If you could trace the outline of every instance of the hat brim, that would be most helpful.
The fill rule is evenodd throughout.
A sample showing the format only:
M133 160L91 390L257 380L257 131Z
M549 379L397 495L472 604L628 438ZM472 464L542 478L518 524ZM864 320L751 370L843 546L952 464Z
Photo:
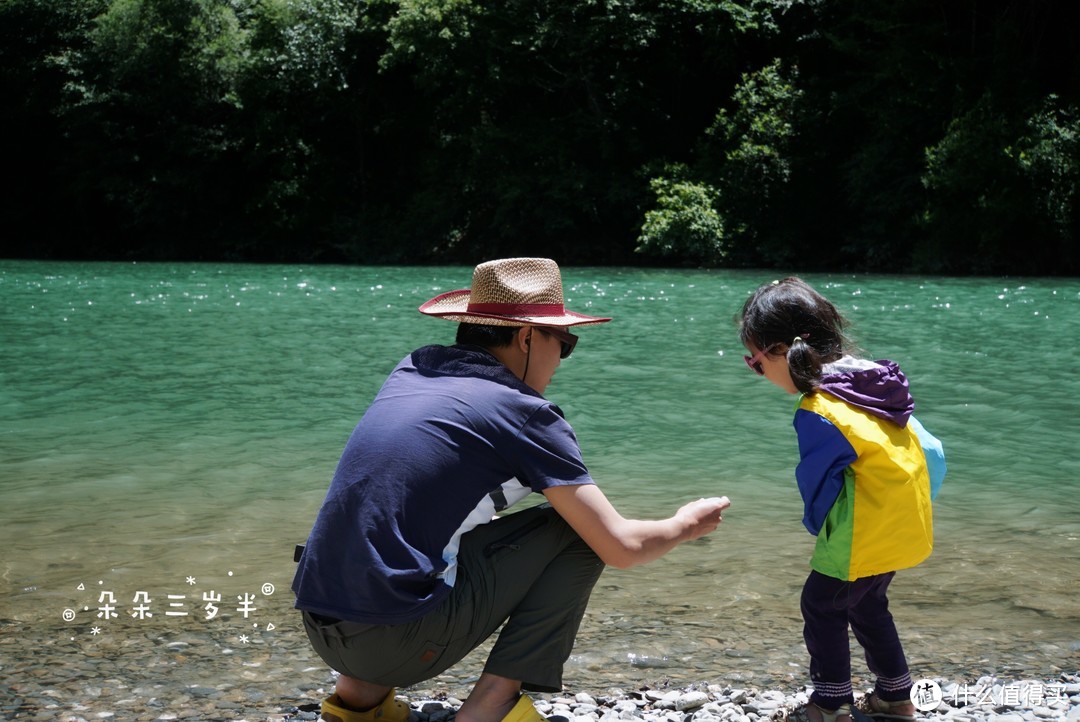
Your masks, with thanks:
M469 312L470 289L462 289L441 294L421 305L418 310L423 314L457 322L473 323L478 325L521 326L526 325L563 327L596 325L612 321L610 317L597 317L566 310L560 315L534 316L515 316L473 313Z

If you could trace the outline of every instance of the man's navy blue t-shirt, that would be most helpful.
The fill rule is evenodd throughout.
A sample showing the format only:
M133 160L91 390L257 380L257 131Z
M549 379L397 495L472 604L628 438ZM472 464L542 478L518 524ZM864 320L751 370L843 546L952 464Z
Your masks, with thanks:
M394 369L354 430L346 446L306 546L293 582L297 608L340 619L370 624L399 624L422 617L446 598L457 577L457 557L461 536L532 493L554 486L593 483L582 460L576 436L558 408L522 382L488 352L472 346L428 346L411 353Z

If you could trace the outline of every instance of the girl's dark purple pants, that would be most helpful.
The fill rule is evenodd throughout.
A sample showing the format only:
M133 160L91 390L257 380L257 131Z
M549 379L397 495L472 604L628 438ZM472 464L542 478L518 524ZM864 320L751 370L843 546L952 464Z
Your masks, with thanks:
M854 702L851 681L851 665L848 626L864 650L869 669L876 676L875 693L881 700L908 700L912 684L906 660L891 613L888 608L887 589L896 572L891 572L850 581L841 580L812 571L803 588L801 606L804 622L804 637L810 657L810 674L815 690L810 700L824 709L833 710L843 704Z

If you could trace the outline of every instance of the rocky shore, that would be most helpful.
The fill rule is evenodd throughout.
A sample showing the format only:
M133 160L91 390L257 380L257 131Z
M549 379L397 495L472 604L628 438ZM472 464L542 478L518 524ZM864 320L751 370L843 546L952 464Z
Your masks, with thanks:
M787 713L806 703L810 689L787 691L701 684L675 689L609 690L603 694L587 692L533 695L535 707L552 722L770 722L786 719ZM51 699L48 689L36 701L17 697L0 701L0 718L7 720L78 722L112 720L222 722L316 722L319 718L319 701L332 687L332 677L324 687L311 685L300 700L262 700L262 704L239 700L227 690L210 687L189 687L172 700L151 696L130 704L153 690L132 689L127 699L117 700L113 708L102 698L67 705L60 699ZM918 713L918 720L958 722L1080 722L1080 672L1048 680L1004 680L987 676L966 684L933 679L943 698L932 710ZM412 722L450 722L462 701L446 693L429 690L409 690L398 696L413 708ZM870 719L857 715L856 720Z
M760 722L786 719L788 713L807 703L811 689L789 691L748 689L714 684L678 689L651 689L628 692L616 689L599 695L584 692L533 696L536 709L553 722ZM932 679L941 698L933 709L918 714L919 720L961 722L1039 722L1043 720L1080 721L1080 678L1079 674L1062 674L1055 680L1002 680L988 676L971 683L959 683ZM461 702L454 698L428 699L403 696L416 713L416 722L447 722ZM316 710L297 710L296 716L274 718L282 722L293 719L318 720Z
M71 628L0 618L0 719L4 722L170 722L316 722L321 701L334 689L335 677L313 652L305 636L286 624L271 632L252 633L247 643L240 643L230 627L194 632L180 626L164 630L130 621L101 636ZM806 702L809 690L801 685L805 666L775 650L770 657L731 646L712 655L738 664L702 666L705 655L634 657L620 665L603 655L574 655L568 663L567 688L562 694L532 694L537 709L552 722L773 722ZM939 669L931 678L941 701L919 716L921 720L967 722L1080 722L1080 669L1075 642L1044 642L1037 657L1026 647L995 646L993 658L967 655L967 664L918 659L912 669ZM450 671L425 683L399 691L415 713L413 722L448 722L481 671L486 652L481 650ZM964 654L958 643L935 660ZM866 689L866 678L856 677L857 689Z

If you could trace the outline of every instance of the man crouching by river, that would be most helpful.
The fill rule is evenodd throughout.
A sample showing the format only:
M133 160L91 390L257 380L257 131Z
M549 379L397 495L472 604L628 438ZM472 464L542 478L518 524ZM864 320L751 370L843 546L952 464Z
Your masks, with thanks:
M293 585L311 644L325 662L340 673L335 692L321 704L326 722L405 722L410 708L395 698L395 688L431 679L459 661L505 623L482 674L456 716L457 722L535 722L543 719L523 691L561 691L562 674L593 586L606 563L622 569L657 559L680 544L714 531L730 501L725 497L698 500L681 507L669 519L650 521L623 519L589 475L573 431L558 408L542 396L561 360L569 356L578 340L566 328L610 321L565 310L559 266L545 258L493 260L475 267L471 288L441 294L420 307L421 313L458 322L456 345L420 347L397 365L351 435L304 550ZM498 518L494 517L532 492L543 493L547 503Z

